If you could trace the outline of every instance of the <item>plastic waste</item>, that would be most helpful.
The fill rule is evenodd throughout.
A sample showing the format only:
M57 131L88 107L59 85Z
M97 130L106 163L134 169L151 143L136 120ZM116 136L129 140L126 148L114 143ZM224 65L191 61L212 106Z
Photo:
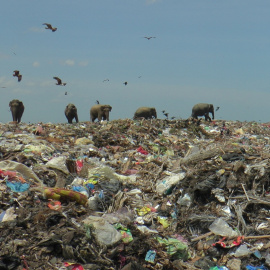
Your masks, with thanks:
M122 237L122 241L127 244L128 243L134 240L133 239L133 238L130 230L126 227L119 223L118 223L113 226L121 233Z
M186 174L185 172L180 172L182 173L175 174L173 173L169 176L165 178L161 181L159 181L156 185L156 189L157 193L161 195L165 193L173 186L177 184L177 183L185 178Z
M122 235L115 229L113 225L109 224L104 218L100 217L92 216L88 216L83 222L86 226L93 226L95 229L93 233L95 234L98 242L107 246L112 245L118 242L122 239Z
M228 270L230 269L225 266L214 266L216 267L211 267L210 270Z
M215 234L217 235L230 237L234 237L238 236L237 232L232 229L222 218L218 218L209 226L209 230Z
M108 213L103 215L102 217L111 224L120 223L129 224L133 222L134 216L134 212L129 209L126 207L122 207L117 211L113 213Z
M82 186L72 186L72 190L78 192L79 192L83 194L88 197L89 197L89 193L87 189Z
M190 198L189 194L184 194L183 196L179 197L178 201L177 199L177 204L182 205L180 206L185 206L189 207L191 204L191 196Z
M241 257L246 256L252 253L248 247L246 247L248 246L244 244L242 245L235 251L234 256L237 257Z
M164 229L168 228L170 225L170 223L166 217L164 217L158 216L158 222L162 225Z
M165 245L167 253L175 260L176 259L181 259L185 261L186 260L190 258L191 256L188 251L188 246L180 240L173 238L164 239L160 237L158 237L156 238L159 243Z
M154 262L156 255L156 251L152 250L150 250L146 253L145 260L145 261L149 262L154 263Z
M36 174L28 167L21 163L16 162L14 161L6 160L0 162L0 166L1 170L6 172L8 171L15 172L17 176L17 172L18 173L27 181L30 181L43 185L42 181L38 178Z
M46 166L49 168L51 168L59 170L66 174L69 174L69 172L66 165L66 157L62 156L58 157L53 158L46 163Z
M30 186L28 183L23 183L15 181L10 181L6 180L6 185L14 192L23 192L28 190Z
M79 264L75 263L64 262L64 266L67 267L69 268L67 269L74 270L84 270L83 266Z
M159 231L150 229L146 226L142 225L138 225L137 228L139 230L143 233L145 234L158 233L158 232Z
M264 265L258 266L256 267L255 265L255 267L250 265L247 265L246 268L248 270L268 270L268 267L267 269Z
M17 216L15 213L15 212L14 208L8 208L7 210L2 212L0 215L0 222L10 221L14 220Z

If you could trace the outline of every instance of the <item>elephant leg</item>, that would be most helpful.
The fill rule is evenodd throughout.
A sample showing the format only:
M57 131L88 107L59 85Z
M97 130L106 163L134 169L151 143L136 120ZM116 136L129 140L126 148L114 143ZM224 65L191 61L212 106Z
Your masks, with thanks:
M204 117L205 115L205 120L208 121L212 122L211 121L211 118L209 117L209 113L205 113Z
M76 123L78 123L79 122L77 113L75 116Z

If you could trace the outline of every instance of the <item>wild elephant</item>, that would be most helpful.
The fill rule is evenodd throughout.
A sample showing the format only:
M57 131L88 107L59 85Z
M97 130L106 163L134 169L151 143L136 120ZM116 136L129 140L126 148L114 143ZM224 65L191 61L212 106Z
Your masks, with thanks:
M70 104L67 105L65 109L65 115L68 121L68 123L72 123L72 119L73 121L74 117L77 123L79 122L78 118L77 109L75 105L70 103Z
M98 104L93 106L92 106L90 110L90 121L91 119L93 123L98 117L98 121L105 120L109 121L109 114L112 109L113 108L109 105L104 105Z
M141 107L137 109L134 115L133 119L142 118L148 119L157 118L157 116L156 109L153 107Z
M204 116L205 118L205 120L207 120L211 121L211 119L209 115L209 113L212 113L212 119L214 119L214 108L213 104L201 103L197 103L199 104L194 105L192 109L192 118L198 119L198 116Z
M23 102L17 99L13 99L9 104L10 110L12 114L13 121L16 122L20 123L21 122L21 118L23 114L24 110L24 107Z

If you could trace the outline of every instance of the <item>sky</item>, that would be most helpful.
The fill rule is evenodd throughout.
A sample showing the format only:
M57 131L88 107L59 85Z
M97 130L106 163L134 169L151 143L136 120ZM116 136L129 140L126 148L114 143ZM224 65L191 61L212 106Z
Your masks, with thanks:
M0 123L6 123L12 121L9 103L12 99L19 99L24 103L25 109L22 119L23 123L67 123L64 111L67 104L73 103L77 108L80 121L90 121L90 108L98 101L102 104L111 104L110 120L132 118L137 108L143 106L156 108L158 118L166 119L161 110L165 110L171 118L184 119L190 117L193 105L200 103L210 103L221 108L214 113L217 120L228 120L270 122L270 29L270 0L225 0L75 0L48 0L44 1L30 0L2 0L0 12L1 32L0 57ZM67 86L56 86L55 75L65 81ZM13 70L19 70L22 75L21 83L13 75ZM44 22L58 28L55 32L45 28ZM148 40L144 37L155 37Z

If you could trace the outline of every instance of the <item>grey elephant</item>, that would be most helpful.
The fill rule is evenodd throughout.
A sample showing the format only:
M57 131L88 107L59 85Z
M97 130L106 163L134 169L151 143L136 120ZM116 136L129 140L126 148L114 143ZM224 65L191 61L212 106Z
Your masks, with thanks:
M23 114L24 110L24 107L23 102L17 99L13 99L9 104L10 110L12 114L13 121L16 122L20 123L21 122L21 118Z
M68 121L68 123L72 123L72 119L73 121L74 117L77 123L79 122L78 118L77 109L75 105L70 103L70 104L67 105L65 109L65 115Z
M98 121L105 120L109 121L109 114L112 109L113 108L109 105L106 105L98 104L93 106L92 106L90 110L90 121L91 119L93 123L98 117Z
M214 108L213 104L201 103L197 103L199 104L194 105L192 109L192 113L191 117L197 119L198 119L198 116L204 116L205 118L205 120L207 120L211 121L211 119L209 115L209 113L212 113L212 119L214 119Z
M156 109L153 107L141 107L137 109L134 115L133 119L142 118L148 119L157 118L157 116Z

